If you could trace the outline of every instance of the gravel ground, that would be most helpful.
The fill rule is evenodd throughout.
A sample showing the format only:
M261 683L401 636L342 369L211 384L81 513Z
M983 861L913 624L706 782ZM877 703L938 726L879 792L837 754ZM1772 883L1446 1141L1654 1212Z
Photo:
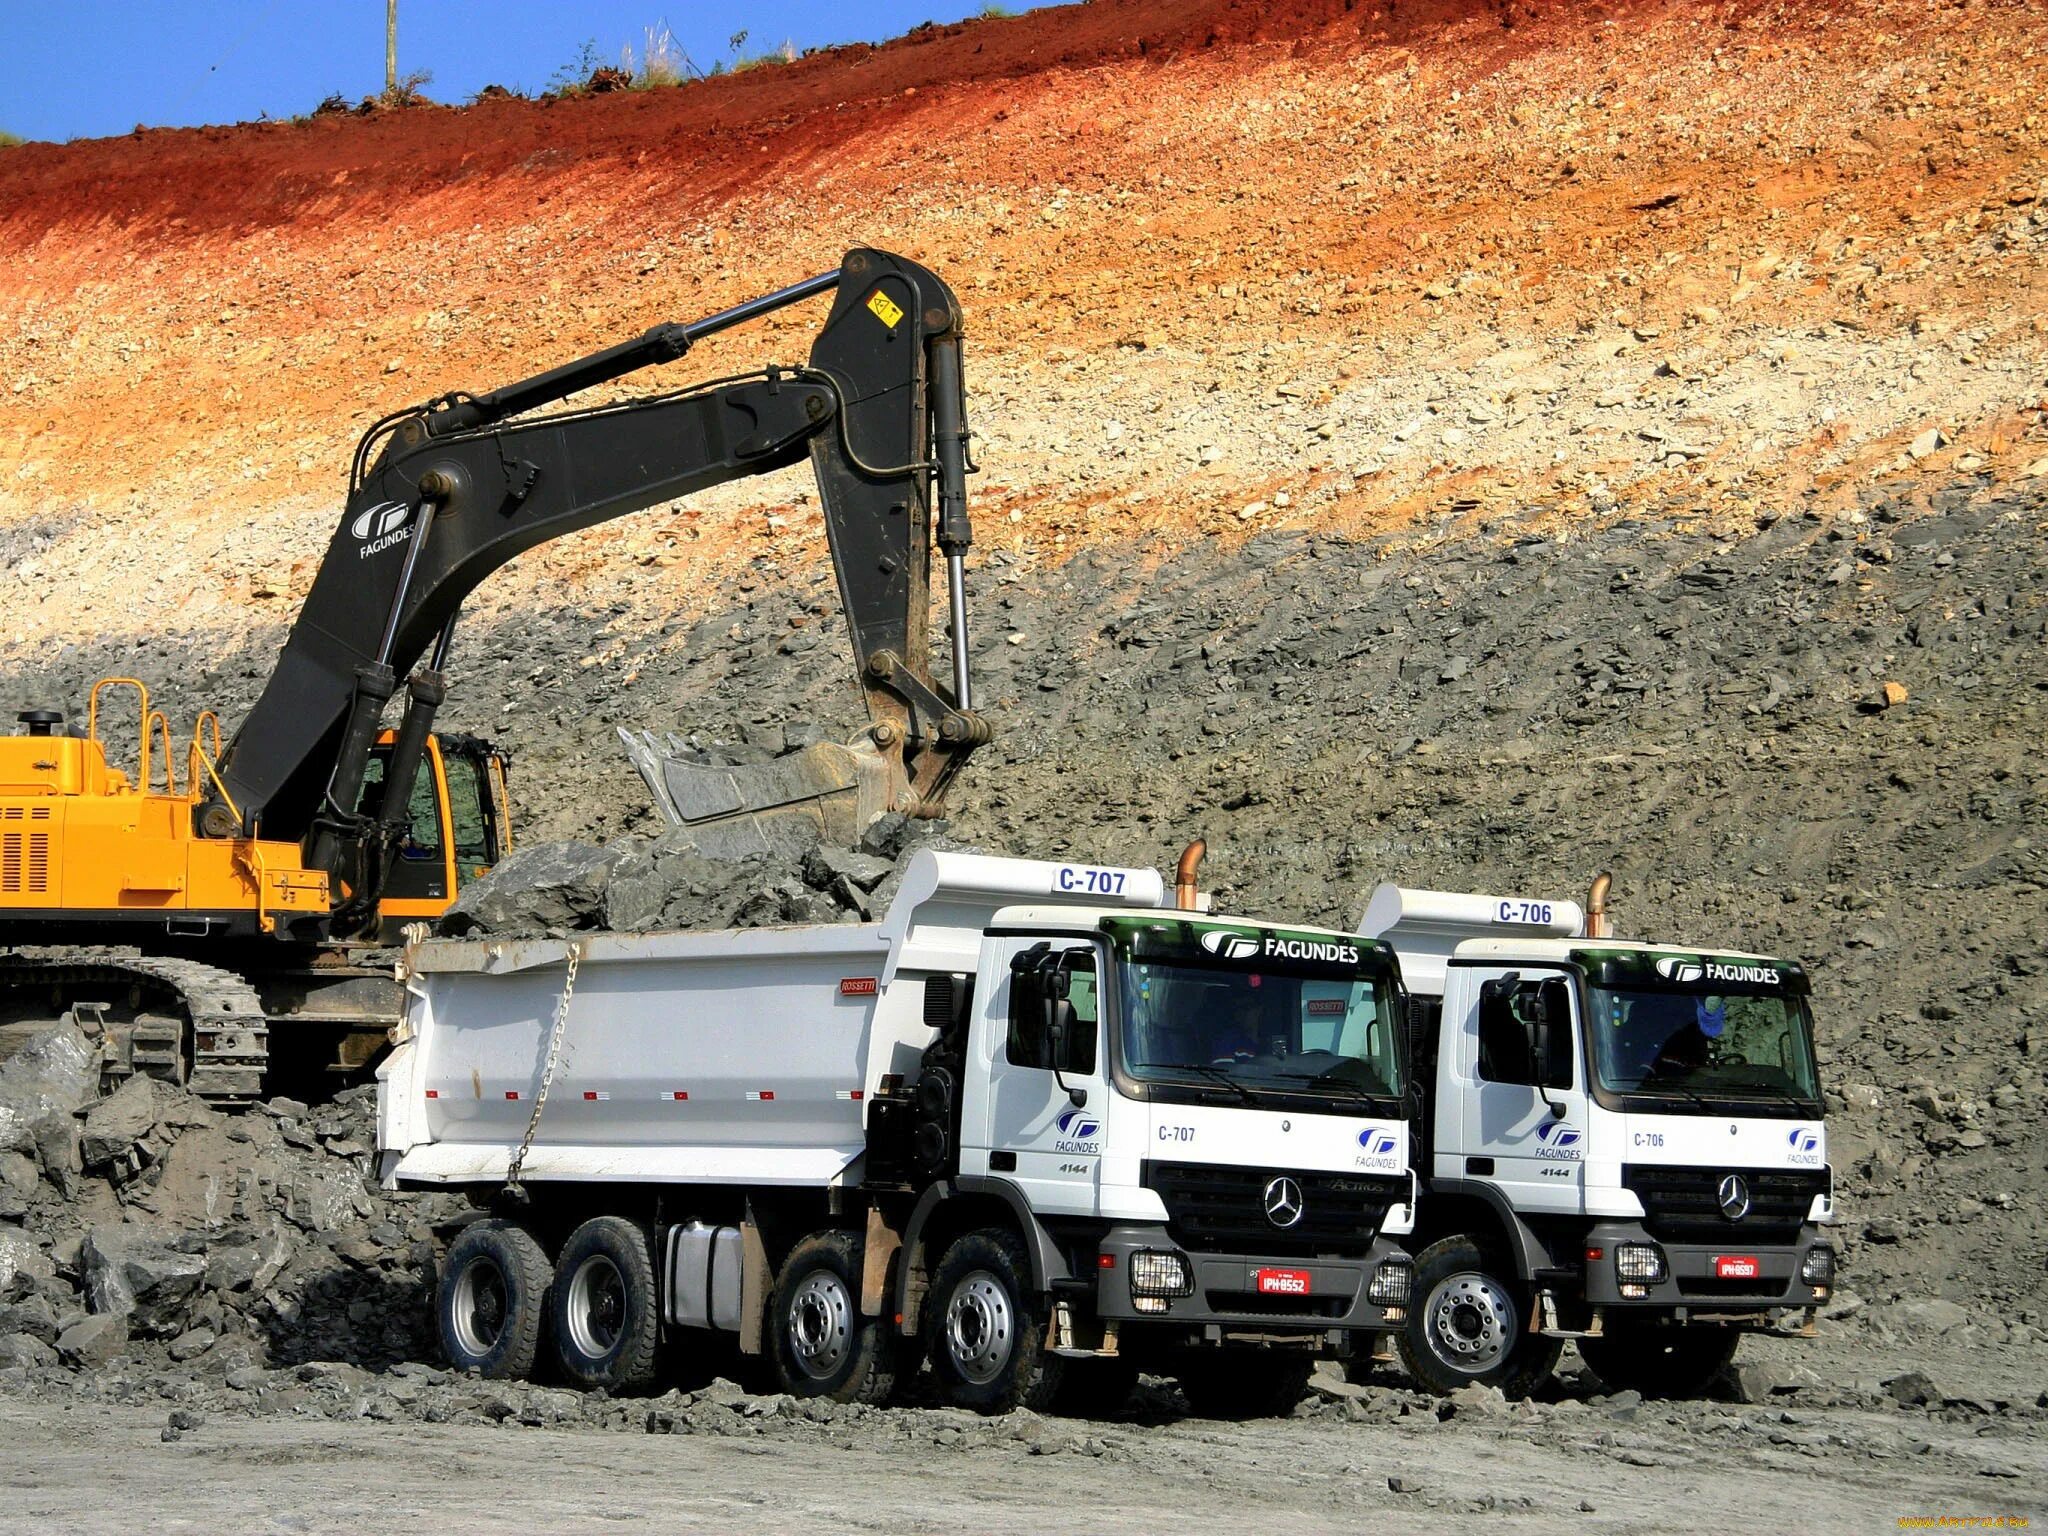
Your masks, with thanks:
M332 1393L335 1417L310 1404L282 1417L219 1409L0 1399L0 1434L9 1446L13 1492L0 1514L0 1531L128 1532L144 1508L152 1530L224 1532L587 1531L636 1523L660 1530L1157 1531L1167 1510L1193 1529L1257 1513L1263 1528L1292 1531L1442 1529L1448 1522L1527 1532L1667 1530L1728 1511L1754 1529L1872 1532L1922 1514L2048 1517L2048 1441L2040 1408L1903 1407L1848 1386L1839 1395L1806 1389L1761 1406L1647 1404L1566 1396L1552 1403L1448 1413L1389 1386L1311 1400L1294 1420L1238 1425L1179 1418L1162 1392L1144 1388L1133 1411L1114 1423L1017 1417L992 1422L944 1410L849 1411L815 1419L784 1400L708 1392L704 1411L683 1410L679 1433L648 1433L660 1406L612 1404L613 1430L556 1424L542 1407L394 1429L356 1416L352 1394ZM1847 1385L1883 1367L1867 1351L1779 1344L1764 1349ZM1960 1356L1952 1368L1991 1380L2012 1368ZM1808 1407L1831 1394L1862 1399L1857 1407ZM502 1400L546 1395L520 1388Z

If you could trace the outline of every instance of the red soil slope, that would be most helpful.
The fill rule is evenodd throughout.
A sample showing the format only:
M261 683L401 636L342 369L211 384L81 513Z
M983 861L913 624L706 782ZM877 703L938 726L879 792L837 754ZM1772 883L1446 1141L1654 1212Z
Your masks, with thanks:
M1717 501L1948 468L1959 454L2014 475L2040 457L2044 280L2038 244L2048 29L2028 0L1572 4L1498 0L1105 0L1003 20L956 25L662 92L186 131L0 152L0 519L167 504L202 528L245 525L222 507L332 498L353 436L372 415L448 388L497 384L666 318L686 318L832 265L845 245L868 241L919 255L956 283L973 325L993 502L1028 514L1015 536L1051 538L1116 498L1141 522L1235 528L1242 509L1288 490L1296 517L1370 519L1507 492L1568 510L1608 484ZM1514 432L1453 429L1404 460L1400 418L1426 410L1450 422L1475 386ZM711 372L801 350L806 316L721 351ZM1642 455L1644 431L1600 432L1601 410L1649 411L1688 452ZM1946 458L1900 454L1932 424Z

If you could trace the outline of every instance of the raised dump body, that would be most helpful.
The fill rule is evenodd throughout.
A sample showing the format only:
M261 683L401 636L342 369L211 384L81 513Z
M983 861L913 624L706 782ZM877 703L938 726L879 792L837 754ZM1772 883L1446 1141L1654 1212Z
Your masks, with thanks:
M1167 899L1159 873L926 851L916 855L882 922L704 933L601 934L578 940L437 940L412 951L406 1039L382 1070L380 1145L385 1182L474 1183L501 1180L534 1115L574 949L578 962L555 1069L521 1173L523 1179L823 1185L839 1176L865 1147L865 1105L886 1073L913 1079L935 1030L925 1021L923 977L975 974L984 927L1004 905L1159 908Z

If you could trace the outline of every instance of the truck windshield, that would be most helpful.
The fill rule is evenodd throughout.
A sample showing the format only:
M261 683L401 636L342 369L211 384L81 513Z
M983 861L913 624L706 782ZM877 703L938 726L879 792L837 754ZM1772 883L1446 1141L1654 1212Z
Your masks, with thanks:
M1736 1098L1787 1098L1819 1100L1808 1010L1802 996L1783 994L1746 994L1663 989L1645 990L1595 985L1589 987L1591 1033L1600 1085L1612 1093L1669 1093Z
M1402 1089L1395 1027L1400 1003L1386 961L1367 943L1269 930L1240 930L1154 920L1110 921L1119 941L1119 1068L1140 1082L1226 1088L1248 1098L1275 1096L1327 1100L1331 1109L1365 1099L1398 1098Z

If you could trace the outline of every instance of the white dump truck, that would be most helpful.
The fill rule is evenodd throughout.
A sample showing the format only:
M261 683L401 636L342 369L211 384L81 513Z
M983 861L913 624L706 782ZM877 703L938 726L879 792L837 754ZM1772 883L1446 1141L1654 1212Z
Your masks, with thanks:
M1392 1239L1411 1230L1415 1202L1399 1041L1405 1006L1388 950L1356 936L1198 911L1190 863L1174 898L1157 872L923 851L880 923L710 933L606 934L566 940L431 940L408 950L406 1027L380 1074L380 1172L388 1187L459 1187L491 1210L451 1243L439 1287L439 1326L451 1361L496 1377L549 1368L578 1386L630 1389L653 1379L662 1350L703 1350L718 1333L767 1358L788 1392L877 1402L924 1359L948 1401L971 1408L1114 1406L1144 1366L1178 1376L1198 1411L1241 1416L1291 1407L1317 1357L1365 1354L1403 1321L1413 1264Z
M1729 1364L1744 1330L1811 1331L1835 1281L1835 1253L1821 1230L1835 1219L1805 971L1789 959L1606 938L1604 875L1587 903L1380 887L1370 900L1359 931L1394 947L1411 1003L1410 1055L1418 1100L1421 1201L1414 1300L1399 1345L1411 1374L1440 1393L1477 1381L1522 1395L1547 1378L1567 1337L1610 1388L1692 1396Z

